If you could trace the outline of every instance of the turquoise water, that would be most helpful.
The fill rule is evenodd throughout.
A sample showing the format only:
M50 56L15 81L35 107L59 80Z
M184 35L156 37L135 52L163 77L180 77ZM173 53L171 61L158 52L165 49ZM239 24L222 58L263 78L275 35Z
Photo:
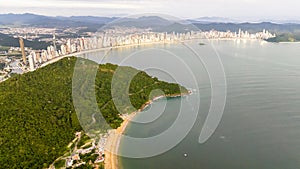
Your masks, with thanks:
M154 136L168 129L177 117L181 107L187 117L199 107L198 115L195 123L185 139L169 151L154 157L139 159L120 157L120 161L123 169L181 169L185 168L192 169L295 169L300 167L300 51L300 44L275 44L258 41L215 41L211 41L219 54L225 69L227 85L227 98L223 117L217 129L211 138L205 144L199 144L198 139L210 105L211 94L210 83L207 72L197 57L191 51L181 44L173 45L160 45L114 50L103 59L99 59L100 53L86 56L101 63L110 62L125 65L129 65L146 71L150 74L156 76L160 79L178 83L195 90L193 95L181 98L156 101L147 112L138 114L134 120L141 120L145 121L152 118L148 113L155 115L160 109L166 109L157 120L144 124L130 123L125 131L126 135L139 138ZM197 42L188 42L202 57L207 57L210 66L217 65L214 59L216 55L211 45L199 46ZM128 151L139 151L139 148L128 147L126 141L121 141L120 151L124 153ZM174 59L175 56L166 51L174 52L181 60ZM196 97L200 94L200 102ZM131 55L130 59L123 60ZM157 141L157 145L162 143ZM197 80L197 86L194 81Z

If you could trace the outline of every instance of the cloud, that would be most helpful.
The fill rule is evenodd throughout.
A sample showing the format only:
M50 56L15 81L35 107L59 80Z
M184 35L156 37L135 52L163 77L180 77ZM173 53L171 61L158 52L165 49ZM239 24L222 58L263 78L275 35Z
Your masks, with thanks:
M171 15L178 17L189 18L197 18L203 16L218 16L244 20L248 19L252 20L259 19L297 19L300 14L298 7L300 5L300 1L290 0L281 1L277 0L267 0L263 1L255 0L181 0L8 0L0 0L1 8L1 13L35 13L54 16L59 15L63 15L67 16L74 15L90 15L113 16L121 13L124 14L132 15L144 13L159 13Z
M128 3L124 1L101 1L91 0L87 1L63 0L57 0L53 1L47 0L40 1L42 0L25 0L27 1L12 0L8 1L0 0L1 6L5 8L23 7L26 8L35 8L39 7L44 8L49 8L53 7L58 8L95 8L116 9L138 9L144 6L136 2L138 1L132 1L132 3Z

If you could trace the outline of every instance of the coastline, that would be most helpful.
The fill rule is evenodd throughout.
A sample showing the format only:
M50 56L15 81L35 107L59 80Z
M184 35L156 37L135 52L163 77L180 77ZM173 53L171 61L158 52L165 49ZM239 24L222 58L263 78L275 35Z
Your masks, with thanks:
M120 46L106 47L95 49L84 50L82 51L69 54L61 56L59 56L48 61L44 63L39 67L37 68L40 68L53 63L62 59L66 57L76 56L77 57L80 55L93 52L105 51L108 50L124 48L132 47L147 46L159 44L173 44L191 41L196 40L201 40L201 38L198 38L194 39L177 41L165 41L149 42L137 44L121 45ZM244 40L259 40L259 39L241 39L235 38L237 39L227 38L217 38L213 39L202 39L205 40L210 40L208 41L215 40L227 41L231 40L233 41ZM276 43L283 44L296 44L300 43L300 41L296 41L298 42L278 42ZM262 41L270 43L272 43L265 40L261 40Z
M89 49L81 51L68 54L59 56L47 61L48 62L43 63L38 67L34 70L44 67L48 65L56 62L64 58L73 56L77 57L80 55L89 53L93 52L104 51L108 51L114 49L118 49L132 47L147 46L159 44L179 44L185 42L197 40L234 40L232 41L240 40L244 40L242 39L223 38L215 38L210 39L204 38L194 38L192 39L181 40L167 41L162 41L148 42L136 44L128 44L110 47L106 47L94 49ZM1 80L0 79L0 83L9 79L10 78L6 78ZM258 39L244 39L247 40L260 40ZM291 43L289 42L279 42L282 43ZM290 42L293 43L298 43L296 42ZM22 73L28 73L26 72L28 71L24 72Z
M168 44L181 43L182 41L161 41L156 42L150 42L137 44L123 45L110 47L106 47L94 49L85 50L78 52L72 53L65 55L56 57L44 63L39 67L37 68L40 68L56 62L64 58L73 56L78 57L80 55L95 52L104 51L108 51L114 49L126 48L131 47L146 46L160 44Z
M104 163L105 169L120 169L119 166L117 153L119 149L121 138L126 128L129 123L137 114L138 113L144 110L147 106L151 104L155 101L165 97L168 98L173 98L185 96L191 94L192 92L188 90L187 92L176 94L168 95L164 95L158 96L146 102L138 111L131 113L122 120L124 120L119 128L112 130L108 131L108 137L106 143L104 153L105 151L105 159ZM79 57L80 55L94 52L105 51L109 51L113 49L127 48L134 47L144 46L157 45L163 45L176 44L184 42L185 41L163 41L159 42L152 42L139 44L135 44L118 46L101 48L82 51L68 54L56 57L42 64L34 70L33 71L46 66L54 63L62 59L74 56ZM0 83L8 79L10 78L8 78L1 81L0 82ZM108 152L106 147L110 147ZM27 72L23 72L23 73L27 73L30 71L25 71Z
M165 41L149 42L137 44L121 45L120 46L106 47L94 49L83 50L83 51L72 53L56 57L52 59L47 61L48 62L43 63L38 67L34 70L34 71L40 68L44 67L48 65L56 62L64 58L70 57L75 56L73 57L77 57L80 55L90 53L92 52L107 51L114 49L118 49L132 47L147 46L159 44L172 44L181 43L185 41L187 40L185 40L183 41ZM1 79L0 82L1 83L9 79L10 77L9 78ZM21 74L25 73L28 73L28 71L26 71Z
M119 150L120 143L122 135L130 121L140 112L144 110L147 106L151 105L153 102L162 98L174 98L186 96L192 94L192 90L188 90L188 92L184 93L175 94L169 95L164 95L158 96L154 98L151 100L149 100L144 104L142 106L138 111L131 113L127 116L122 118L124 120L121 125L121 126L116 129L115 129L108 131L108 135L107 142L105 148L105 162L104 160L105 169L121 169L119 165L119 159L118 161L119 156L117 154Z

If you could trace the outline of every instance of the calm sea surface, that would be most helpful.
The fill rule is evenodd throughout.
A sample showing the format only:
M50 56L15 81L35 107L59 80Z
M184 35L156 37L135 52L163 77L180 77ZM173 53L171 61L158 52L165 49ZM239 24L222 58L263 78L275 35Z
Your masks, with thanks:
M120 162L123 169L300 169L300 44L275 44L258 41L216 41L211 41L212 45L199 46L197 41L187 43L194 51L182 44L164 45L158 45L119 49L108 52L91 53L85 56L100 63L108 62L123 65L128 65L145 71L162 80L179 83L195 91L193 95L181 98L156 101L146 112L138 114L134 120L144 121L155 120L144 124L130 123L127 128L125 134L129 136L139 138L155 136L168 129L178 116L180 109L187 117L197 111L198 115L192 128L185 138L171 150L154 157L139 159L120 157ZM219 55L224 68L227 84L227 98L223 117L217 129L211 138L205 144L199 144L198 139L209 109L211 101L211 92L209 76L209 72L220 66L217 62L215 49ZM123 140L120 146L120 151L126 155L126 151L139 151L138 148L128 146L127 142ZM203 59L207 63L203 64L199 58ZM157 141L157 145L164 143ZM209 68L205 70L205 64ZM200 100L196 99L200 94ZM194 52L199 53L198 57ZM157 119L155 115L160 115Z

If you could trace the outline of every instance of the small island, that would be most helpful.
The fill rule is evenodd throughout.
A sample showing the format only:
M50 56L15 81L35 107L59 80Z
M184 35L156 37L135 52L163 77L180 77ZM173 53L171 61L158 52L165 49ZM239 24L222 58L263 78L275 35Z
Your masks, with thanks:
M101 136L94 139L89 138L89 133L85 133L75 111L72 98L72 81L75 65L79 58L73 57L61 59L61 60L32 72L21 75L17 75L0 84L0 102L1 106L0 119L1 131L0 135L1 153L0 162L3 168L58 168L77 167L92 168L96 166L100 168L104 168L103 162L105 157L103 147L107 137L106 129L95 131L97 128L97 114L88 111L80 118L86 118L86 122L90 124L90 129ZM123 67L111 64L99 65L94 86L98 108L100 109L103 116L111 128L116 129L128 122L125 117L134 115L132 112L140 111L153 100L162 97L174 97L189 94L187 89L177 84L160 81L158 78L149 76L148 74L130 67ZM118 99L115 101L111 94L111 82L114 74L117 69L123 69L123 72L138 72L130 82L129 92L129 96L132 108L125 104L116 109L115 104L116 101L122 103L125 94L121 93ZM128 78L126 73L120 77L125 79ZM93 62L83 59L79 59L84 62ZM152 92L158 89L163 92ZM121 88L124 86L116 86Z

